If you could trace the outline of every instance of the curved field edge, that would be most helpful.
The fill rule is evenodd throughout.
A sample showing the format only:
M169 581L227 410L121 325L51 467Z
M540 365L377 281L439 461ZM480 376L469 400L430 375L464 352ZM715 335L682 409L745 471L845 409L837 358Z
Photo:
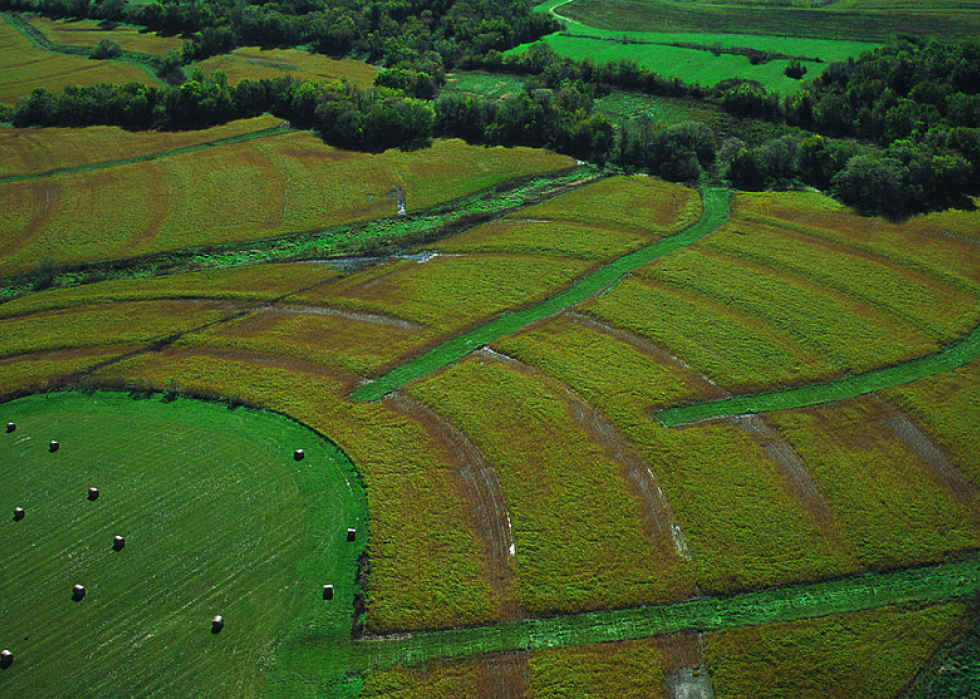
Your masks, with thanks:
M567 647L666 635L686 630L711 631L807 619L903 604L929 605L953 599L968 598L980 593L980 560L975 559L884 573L869 573L822 582L741 594L729 597L704 598L667 605L595 612L543 619L531 619L491 626L409 634L395 638L385 637L356 641L346 647L336 647L324 659L323 670L359 672L369 668L416 664L443 657L458 657L482 653Z
M437 203L416 213L405 216L383 217L361 223L346 224L245 242L197 246L139 256L60 265L48 270L36 270L0 279L0 304L42 289L67 288L107 280L128 280L207 269L220 269L264 263L376 256L394 254L412 247L444 238L460 230L548 198L561 191L602 176L593 165L575 165L508 179L503 178L483 188L457 198Z
M935 353L906 362L860 374L847 376L834 380L779 390L752 394L670 408L656 413L656 419L665 426L674 427L715 418L805 407L839 401L910 383L923 378L960 367L980 357L980 327L977 327L958 341Z
M239 407L233 411L212 402L182 397L135 398L113 390L29 395L0 405L0 416L16 426L0 436L0 451L45 451L33 459L67 464L82 458L81 468L63 469L57 483L41 482L33 468L19 483L13 465L5 471L4 501L12 496L28 511L23 523L7 522L5 540L15 563L3 570L9 612L16 577L33 565L26 595L38 595L31 613L6 617L18 628L35 625L29 634L4 634L17 662L4 674L2 686L9 692L26 682L30 695L47 695L45 687L62 675L79 677L76 696L100 695L114 687L141 685L147 696L199 693L207 685L219 697L231 686L261 688L269 695L298 696L277 691L290 686L290 650L312 632L340 643L349 640L359 591L355 573L366 542L367 507L359 476L346 454L325 436L280 412ZM261 556L243 554L214 518L225 502L235 502L241 517L261 530L239 527L253 546L265 547ZM69 555L32 562L31 555L48 545L35 539L28 554L12 553L15 541L37 536L37 528L54 526L50 538L70 544ZM64 614L62 594L44 594L66 582L84 582L89 593L73 614ZM84 498L85 486L100 485L100 500L69 507L66 483ZM146 466L168 459L193 462L183 475ZM229 628L221 637L207 633L211 613L223 613ZM125 533L125 548L106 554L101 539ZM227 435L231 453L199 437ZM321 600L322 584L333 583L336 598L330 603ZM49 455L47 440L57 436L62 447ZM249 469L244 445L261 460ZM347 526L359 532L355 542L346 541ZM295 448L303 448L305 459L294 459ZM192 495L182 506L180 492ZM199 686L200 674L213 678ZM71 633L73 618L82 626ZM60 669L43 671L54 661ZM38 566L55 569L38 574ZM54 613L59 623L45 622Z
M393 369L383 376L361 386L350 393L354 401L374 401L462 358L472 351L581 302L611 286L627 273L662 256L672 253L708 235L726 220L730 210L728 189L719 187L710 187L702 190L702 215L700 220L680 232L617 259L582 278L566 290L544 301L507 314L453 338Z

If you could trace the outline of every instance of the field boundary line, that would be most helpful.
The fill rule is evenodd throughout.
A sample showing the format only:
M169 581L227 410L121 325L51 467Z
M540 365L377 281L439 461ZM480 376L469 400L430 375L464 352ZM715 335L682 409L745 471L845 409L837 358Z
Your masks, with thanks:
M697 403L660 410L655 416L658 422L667 427L677 427L711 419L807 407L827 403L833 403L909 383L945 371L949 371L980 358L980 325L959 339L934 353L893 365L827 381Z
M374 401L462 358L471 352L517 331L530 324L552 316L611 288L625 275L640 266L685 247L714 231L727 220L730 210L728 188L706 187L701 190L703 205L701 218L695 223L672 235L611 261L573 283L562 292L524 308L508 312L452 338L392 369L382 376L358 387L350 395L354 401Z

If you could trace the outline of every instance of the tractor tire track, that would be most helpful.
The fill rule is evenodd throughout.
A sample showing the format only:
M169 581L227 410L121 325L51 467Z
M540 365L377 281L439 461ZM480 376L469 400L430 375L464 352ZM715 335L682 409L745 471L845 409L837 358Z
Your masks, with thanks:
M482 544L484 557L487 564L488 581L498 597L504 602L501 615L504 620L524 617L517 603L517 583L512 562L516 551L505 497L495 469L482 452L459 428L426 406L404 395L393 393L385 399L397 411L420 422L449 450L458 466L456 477L468 505L472 526Z

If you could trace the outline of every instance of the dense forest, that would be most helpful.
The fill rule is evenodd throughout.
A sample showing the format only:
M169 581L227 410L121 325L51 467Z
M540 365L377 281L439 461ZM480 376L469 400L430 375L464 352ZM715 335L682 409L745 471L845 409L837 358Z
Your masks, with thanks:
M868 211L901 214L963 204L980 192L980 43L931 41L904 36L844 63L834 63L784 100L749 80L728 80L713 86L692 85L664 77L627 59L600 64L563 58L541 43L518 55L503 52L557 29L553 22L522 1L463 0L376 2L349 0L328 4L320 0L245 5L227 2L129 5L123 0L0 0L3 9L144 25L151 31L185 36L184 49L158 60L157 70L172 86L100 85L54 94L42 88L0 112L0 118L17 126L111 124L133 129L193 129L268 112L315 131L332 145L365 150L420 146L435 136L461 137L472 143L545 147L592 161L648 171L671 180L690 181L706 175L722 177L743 190L811 185L833 193L843 201ZM346 84L299 83L286 77L228 85L223 73L185 75L182 65L244 45L302 46L334 56L354 56L384 66L369 91ZM767 123L768 139L735 131L720 135L704 124L661 125L643 117L616 124L595 110L595 100L615 89L714 102L736 118ZM447 70L475 69L524 75L525 91L501 100L443 91Z

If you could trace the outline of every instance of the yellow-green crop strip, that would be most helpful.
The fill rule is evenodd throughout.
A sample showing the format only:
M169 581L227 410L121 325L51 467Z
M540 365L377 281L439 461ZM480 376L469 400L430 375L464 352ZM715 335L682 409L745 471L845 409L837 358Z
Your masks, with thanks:
M666 409L657 414L657 420L665 426L672 427L718 417L806 407L823 403L834 402L902 385L944 371L949 371L980 357L980 326L958 341L937 352L903 363L830 381L799 386L782 390L757 393Z
M702 219L673 236L668 237L617 259L586 276L564 291L542 302L517 310L455 337L427 352L412 359L379 378L356 389L350 396L356 401L373 401L416 380L456 361L475 349L487 345L532 323L546 318L583 301L613 285L625 274L660 257L676 251L704 237L723 223L729 212L729 192L726 188L712 187L702 191L703 206Z

